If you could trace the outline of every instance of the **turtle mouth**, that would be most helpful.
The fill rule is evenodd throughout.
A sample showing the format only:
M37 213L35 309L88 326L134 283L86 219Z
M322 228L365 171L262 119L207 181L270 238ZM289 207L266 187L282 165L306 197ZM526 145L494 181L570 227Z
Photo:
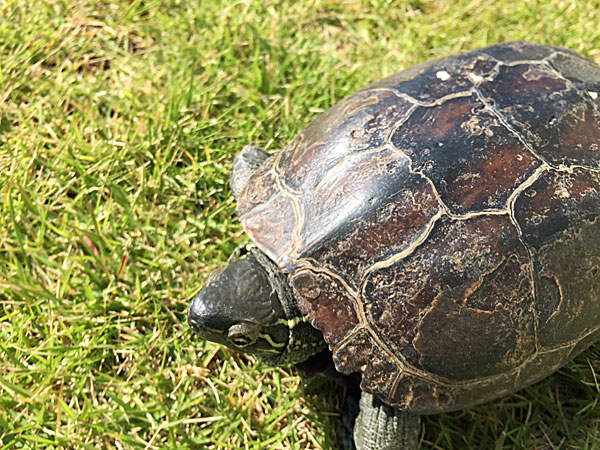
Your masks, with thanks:
M215 340L215 336L220 335L219 331L223 326L221 318L214 314L210 307L210 302L207 302L207 293L203 288L200 293L193 298L187 310L187 320L190 327L194 333L199 334L201 338L212 340Z
M202 321L194 314L195 308L195 303L197 296L191 302L187 310L187 320L188 324L194 333L202 334L207 329L202 325Z
M214 299L213 291L210 286L201 290L192 300L187 310L187 321L192 331L202 339L222 344L231 347L231 341L228 335L232 327L239 323L235 319L231 317L229 309L224 307ZM237 348L241 346L236 344L233 348ZM255 323L255 327L259 326Z

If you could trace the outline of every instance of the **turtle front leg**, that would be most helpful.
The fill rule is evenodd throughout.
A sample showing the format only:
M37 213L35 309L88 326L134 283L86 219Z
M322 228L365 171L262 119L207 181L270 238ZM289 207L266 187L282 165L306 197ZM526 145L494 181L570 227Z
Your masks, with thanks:
M250 145L246 145L235 158L233 162L233 170L230 177L230 186L236 199L238 199L240 194L252 175L264 162L270 155L266 150Z
M400 411L384 404L372 395L362 391L360 403L360 411L354 425L354 442L357 450L417 450L419 438L421 428L419 415Z

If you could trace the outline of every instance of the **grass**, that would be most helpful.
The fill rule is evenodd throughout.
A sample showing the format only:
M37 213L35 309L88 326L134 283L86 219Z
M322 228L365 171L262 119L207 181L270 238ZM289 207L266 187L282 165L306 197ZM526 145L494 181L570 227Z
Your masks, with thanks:
M0 448L219 448L333 448L340 433L340 406L335 395L320 395L322 380L303 381L291 368L273 369L212 344L196 342L185 322L185 307L210 270L223 263L234 247L244 240L227 183L233 155L249 141L272 150L282 147L320 112L367 83L424 60L504 40L527 39L569 47L600 61L599 2L458 0L453 2L414 1L368 1L220 2L216 0L46 1L8 0L0 3L0 361ZM600 348L595 346L543 382L500 400L463 411L426 418L422 446L431 449L600 449L600 408L597 403Z

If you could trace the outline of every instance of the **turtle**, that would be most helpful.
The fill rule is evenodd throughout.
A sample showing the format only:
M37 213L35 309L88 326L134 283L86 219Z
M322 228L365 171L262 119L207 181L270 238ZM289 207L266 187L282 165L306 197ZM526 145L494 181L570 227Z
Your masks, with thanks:
M420 434L419 416L456 410L498 398L546 377L600 338L600 66L572 50L525 41L501 43L416 65L360 89L317 117L282 150L273 154L249 144L234 159L230 181L239 219L251 242L233 256L226 268L213 276L189 305L187 318L191 329L201 337L253 355L269 364L294 364L328 348L338 373L360 375L360 411L354 425L354 442L358 450L417 448Z

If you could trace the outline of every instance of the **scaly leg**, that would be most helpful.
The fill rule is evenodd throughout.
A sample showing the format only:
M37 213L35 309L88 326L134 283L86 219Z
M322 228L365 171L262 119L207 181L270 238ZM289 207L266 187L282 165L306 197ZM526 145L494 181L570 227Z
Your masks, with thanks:
M400 411L386 405L370 394L363 391L360 402L360 412L356 420L354 430L354 439L357 450L417 450L421 428L419 415Z

